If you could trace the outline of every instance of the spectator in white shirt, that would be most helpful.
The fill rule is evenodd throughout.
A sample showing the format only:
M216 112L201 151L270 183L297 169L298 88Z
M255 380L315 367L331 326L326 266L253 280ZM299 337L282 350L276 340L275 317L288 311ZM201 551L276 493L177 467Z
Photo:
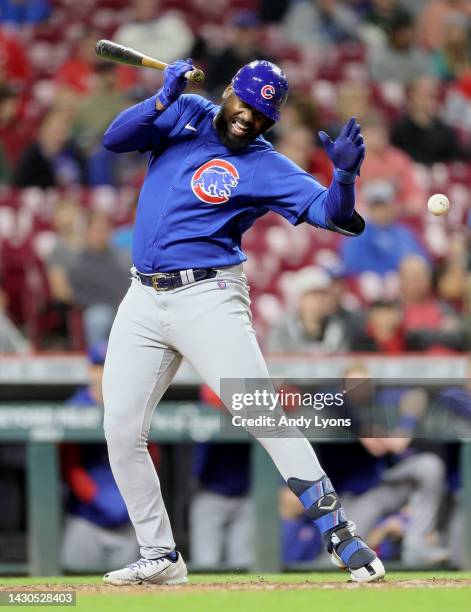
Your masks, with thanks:
M187 56L191 49L194 41L194 37L182 14L175 11L167 11L160 13L160 0L134 0L132 4L133 20L121 26L114 34L114 40L120 44L138 49L143 53L168 63Z

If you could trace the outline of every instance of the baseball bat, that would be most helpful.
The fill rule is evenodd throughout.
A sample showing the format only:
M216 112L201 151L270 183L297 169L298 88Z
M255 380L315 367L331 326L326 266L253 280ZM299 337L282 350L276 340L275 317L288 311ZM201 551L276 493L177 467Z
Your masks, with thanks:
M97 54L106 59L138 67L146 67L163 71L168 65L168 64L143 54L131 48L125 47L109 40L102 39L97 42L95 46L95 50ZM202 70L198 69L186 72L184 77L195 83L200 83L204 81L205 76Z

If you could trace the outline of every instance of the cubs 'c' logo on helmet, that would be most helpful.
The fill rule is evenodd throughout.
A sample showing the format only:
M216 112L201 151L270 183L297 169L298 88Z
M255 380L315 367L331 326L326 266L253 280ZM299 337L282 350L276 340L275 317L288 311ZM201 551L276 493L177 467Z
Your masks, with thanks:
M275 93L275 88L271 85L264 85L261 90L261 94L263 98L268 99L272 99Z
M225 160L219 159L213 159L200 166L195 172L191 180L191 186L194 193L201 201L211 204L221 204L227 202L232 194L232 190L237 187L239 179L239 175L236 169L232 164Z

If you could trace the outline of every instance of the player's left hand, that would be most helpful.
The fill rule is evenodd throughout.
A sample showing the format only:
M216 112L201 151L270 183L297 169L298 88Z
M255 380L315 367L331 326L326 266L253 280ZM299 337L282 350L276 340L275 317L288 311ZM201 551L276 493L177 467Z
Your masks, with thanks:
M347 172L354 172L359 174L359 169L365 156L365 147L360 125L356 122L356 118L352 117L342 128L337 139L334 141L323 131L319 132L319 136L320 140L335 168Z
M167 66L164 72L164 81L163 85L157 94L158 100L165 109L174 102L175 102L184 91L188 82L184 75L186 72L194 70L191 57L186 60L177 60Z

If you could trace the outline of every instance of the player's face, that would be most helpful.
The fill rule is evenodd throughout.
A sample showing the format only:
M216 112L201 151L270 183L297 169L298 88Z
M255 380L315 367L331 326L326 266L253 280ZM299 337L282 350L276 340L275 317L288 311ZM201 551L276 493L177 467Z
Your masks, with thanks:
M224 101L218 114L215 119L215 126L219 136L224 145L229 148L236 149L244 148L262 133L266 131L272 124L271 120L261 113L244 102L234 93L230 90L226 90L227 94L224 95Z

